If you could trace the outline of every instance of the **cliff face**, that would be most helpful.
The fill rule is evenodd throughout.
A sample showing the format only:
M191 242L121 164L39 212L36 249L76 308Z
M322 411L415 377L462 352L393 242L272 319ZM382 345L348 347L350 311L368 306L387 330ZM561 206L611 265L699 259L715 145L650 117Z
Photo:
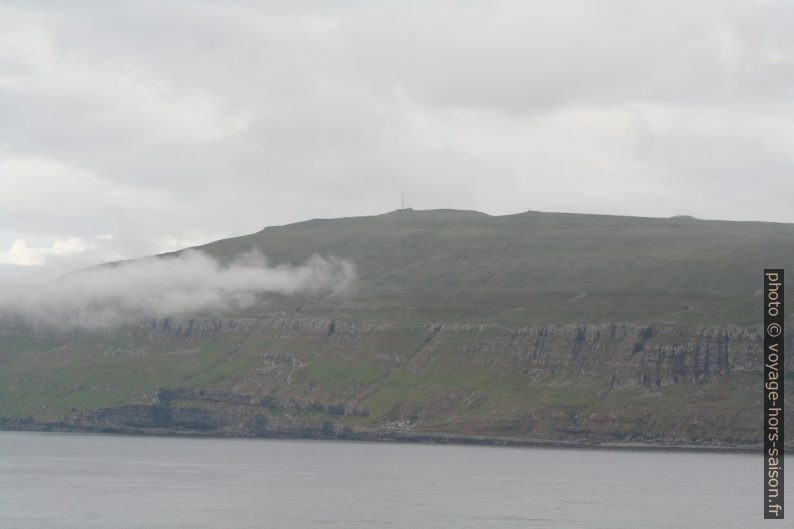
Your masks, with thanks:
M581 442L640 441L660 443L750 445L760 440L762 349L761 328L737 325L703 326L615 324L579 324L512 326L496 324L371 322L282 317L262 319L172 319L151 321L101 333L47 333L6 329L0 336L0 359L5 367L0 374L0 411L5 427L51 427L72 429L241 435L294 435L315 437L390 438L447 437ZM786 370L793 369L790 355Z
M760 327L735 325L681 327L670 325L603 324L577 324L522 326L512 327L496 324L412 324L396 322L345 322L319 318L275 319L211 319L159 320L120 333L126 337L144 337L149 340L196 342L222 335L263 336L288 344L298 342L312 346L314 354L365 355L396 366L436 362L452 353L455 364L487 367L496 371L517 369L526 373L552 374L601 375L610 377L613 386L633 385L654 386L701 381L744 373L761 373L763 338ZM390 348L385 343L396 335L405 336L420 343L407 351ZM304 365L296 356L285 355L270 360L297 369ZM786 368L792 368L790 356Z

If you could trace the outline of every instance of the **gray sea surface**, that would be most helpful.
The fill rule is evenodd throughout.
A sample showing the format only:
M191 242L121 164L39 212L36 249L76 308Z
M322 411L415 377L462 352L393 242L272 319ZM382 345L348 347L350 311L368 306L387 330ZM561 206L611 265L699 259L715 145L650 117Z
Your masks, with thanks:
M38 529L263 528L286 529L321 528L546 528L739 528L768 527L761 515L763 463L760 455L647 451L589 450L254 439L250 440L48 433L0 432L0 527Z

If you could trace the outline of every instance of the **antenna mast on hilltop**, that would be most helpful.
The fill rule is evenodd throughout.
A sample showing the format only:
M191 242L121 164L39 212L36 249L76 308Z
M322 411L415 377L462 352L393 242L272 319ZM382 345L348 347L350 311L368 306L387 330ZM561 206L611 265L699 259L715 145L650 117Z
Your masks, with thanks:
M401 211L412 211L412 208L406 206L405 196L405 192L401 192Z

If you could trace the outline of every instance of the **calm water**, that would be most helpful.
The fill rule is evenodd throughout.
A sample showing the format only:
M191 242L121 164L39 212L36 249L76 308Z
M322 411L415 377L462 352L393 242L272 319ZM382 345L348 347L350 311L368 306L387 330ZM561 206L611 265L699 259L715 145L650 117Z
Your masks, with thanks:
M762 460L749 455L535 449L274 440L188 439L42 433L0 432L0 528L135 528L275 528L519 528L752 528L764 525L760 511Z

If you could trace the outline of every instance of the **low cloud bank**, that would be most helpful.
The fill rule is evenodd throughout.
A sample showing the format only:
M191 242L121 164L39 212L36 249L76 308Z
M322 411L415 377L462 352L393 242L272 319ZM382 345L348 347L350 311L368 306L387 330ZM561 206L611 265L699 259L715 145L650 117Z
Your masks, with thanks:
M0 289L0 318L20 320L33 325L44 325L62 328L96 328L107 327L143 318L155 318L184 315L201 311L216 312L247 307L253 304L259 295L270 293L287 295L301 293L340 295L351 288L356 276L354 264L337 258L314 256L300 266L280 265L271 267L263 255L249 252L228 265L222 264L210 256L197 251L186 251L176 256L147 258L111 266L98 267L70 275L48 284Z

